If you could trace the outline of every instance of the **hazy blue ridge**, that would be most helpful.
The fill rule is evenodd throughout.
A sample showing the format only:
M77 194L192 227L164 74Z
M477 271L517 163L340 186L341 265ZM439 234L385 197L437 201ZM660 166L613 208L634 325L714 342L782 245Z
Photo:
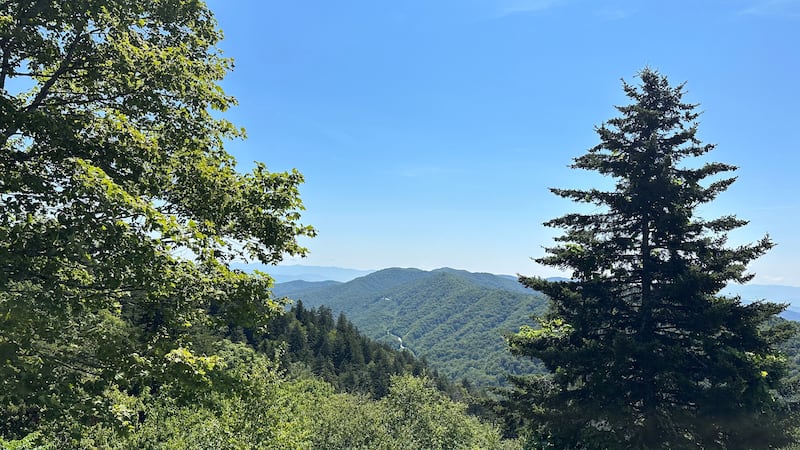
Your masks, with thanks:
M787 310L780 315L787 320L800 321L800 287L777 285L750 284L742 285L730 284L721 293L732 296L739 295L745 303L763 300L778 303L784 303L789 305Z
M722 292L728 295L739 295L746 301L766 300L774 302L790 304L793 309L800 309L800 287L779 285L748 284L742 285L731 284L725 288Z
M272 290L273 295L277 297L291 297L298 294L312 291L316 289L322 289L342 284L342 282L330 280L322 281L291 280L291 281L276 284Z
M320 281L333 281L346 282L351 280L375 272L372 270L361 270L337 267L317 266L293 265L267 265L255 263L246 263L236 262L231 264L232 268L241 270L247 272L258 270L268 274L278 283L281 283L298 280L315 282Z

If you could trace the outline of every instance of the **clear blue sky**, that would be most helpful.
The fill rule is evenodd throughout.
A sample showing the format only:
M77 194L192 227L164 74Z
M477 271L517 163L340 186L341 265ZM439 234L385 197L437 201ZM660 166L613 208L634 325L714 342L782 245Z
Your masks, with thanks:
M589 187L603 181L591 174L568 169L567 164L598 142L593 127L616 115L612 105L628 103L621 90L620 77L632 82L637 71L647 65L667 75L673 83L687 81L688 101L701 103L700 139L719 144L711 159L739 165L739 181L701 214L705 217L734 213L752 222L731 237L733 244L748 242L768 232L779 246L751 266L760 283L800 285L800 239L798 235L800 180L800 0L727 0L648 2L601 0L347 0L335 1L211 0L209 4L226 36L220 47L237 65L222 86L241 103L225 117L248 130L248 140L227 146L245 171L258 159L275 171L297 168L307 177L301 194L307 208L302 221L319 229L319 237L303 242L311 251L309 258L285 262L370 269L398 266L428 269L444 266L495 273L551 275L557 272L531 262L559 231L542 227L542 221L576 210L574 205L549 193L547 187Z

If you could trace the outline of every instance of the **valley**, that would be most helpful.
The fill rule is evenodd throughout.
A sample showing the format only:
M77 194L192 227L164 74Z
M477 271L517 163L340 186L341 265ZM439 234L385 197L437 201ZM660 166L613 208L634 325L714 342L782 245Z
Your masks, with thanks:
M428 270L389 268L343 283L295 281L277 284L272 291L277 296L285 296L302 302L305 307L325 306L331 308L334 314L344 313L364 335L399 348L405 348L454 380L465 378L476 384L485 386L503 384L506 373L522 374L540 370L536 363L512 356L507 349L503 335L518 331L520 326L531 322L530 315L543 313L547 302L542 296L525 288L509 277L447 269Z

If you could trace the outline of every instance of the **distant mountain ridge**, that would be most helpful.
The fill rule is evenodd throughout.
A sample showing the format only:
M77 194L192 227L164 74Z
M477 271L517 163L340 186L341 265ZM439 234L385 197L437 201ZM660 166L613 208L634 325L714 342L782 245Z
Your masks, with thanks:
M258 264L233 263L233 267L250 272L257 269L267 273L275 279L276 283L284 283L292 281L316 282L333 281L344 283L377 272L373 270L362 270L328 266L283 265L273 266L266 266ZM743 285L731 284L721 292L725 295L740 295L745 302L750 302L764 299L775 302L789 304L788 310L781 315L786 319L800 321L800 287L780 285L750 284ZM492 287L509 290L513 292L531 293L518 282L517 277L509 275L499 275L487 273L475 273L462 270L447 268L441 268L429 272L449 272L454 274L469 275L473 282L482 279L485 287ZM296 289L290 292L304 292L313 286L295 285ZM430 273L423 270L410 268L401 270L406 270L410 273ZM547 279L553 281L566 281L566 278L555 277ZM278 292L286 292L287 287L281 287ZM373 282L381 283L374 279Z
M268 274L278 283L283 283L291 281L306 281L310 282L329 281L347 282L351 280L374 272L374 270L364 270L327 266L285 265L268 266L263 264L238 262L230 264L232 268L241 270L247 272L258 270Z
M763 300L778 303L783 303L788 304L788 309L779 315L787 320L800 321L800 287L791 286L750 284L740 285L730 284L721 293L732 296L739 295L745 303Z
M788 303L791 309L800 311L800 287L793 286L777 285L749 284L741 285L730 284L722 292L728 295L740 295L744 301L755 301L765 299L769 301L780 303Z
M402 343L420 357L424 357L434 366L454 379L465 378L478 384L489 385L500 384L506 373L526 373L538 369L533 362L512 356L507 350L503 337L504 333L516 332L522 324L531 324L530 315L544 311L546 300L543 296L520 285L516 280L496 275L445 268L429 271L414 269L391 268L382 270L342 283L297 282L276 284L273 291L276 296L286 296L303 302L306 307L328 306L336 313L344 313L365 335L398 346L397 336L402 338Z
M313 290L320 289L341 284L342 282L330 280L320 281L293 280L285 282L279 283L273 291L274 294L282 297L292 297L297 294L299 294Z

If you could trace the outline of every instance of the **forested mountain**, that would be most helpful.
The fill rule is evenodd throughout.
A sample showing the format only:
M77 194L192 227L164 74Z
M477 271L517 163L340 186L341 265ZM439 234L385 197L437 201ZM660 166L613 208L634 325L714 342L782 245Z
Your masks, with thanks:
M343 312L363 334L396 348L401 344L416 356L425 358L433 367L454 380L463 378L479 386L502 384L506 373L526 373L540 371L540 367L527 360L511 356L506 349L503 334L518 330L531 314L543 312L546 304L544 297L520 284L512 277L444 268L431 271L409 268L388 268L344 283L333 281L293 281L275 284L273 294L301 301L308 309L324 305L330 309L334 317ZM791 293L790 287L745 285L741 294L746 301L752 301L776 292ZM797 360L797 343L792 340L781 347L793 362ZM792 300L784 295L776 301ZM796 364L791 364L792 372L797 373ZM785 318L792 319L788 310Z
M416 358L410 353L366 337L342 314L335 319L330 309L324 306L308 309L300 301L284 314L272 320L265 328L243 330L244 335L251 346L268 355L279 354L282 368L290 372L309 372L329 383L340 392L348 392L367 395L374 398L383 398L389 391L392 377L396 375L426 376L432 379L440 390L453 394L454 390L452 383L429 368L426 362Z
M432 271L392 268L379 271L346 283L294 283L277 284L273 290L274 294L300 300L308 307L327 306L336 314L343 313L366 335L397 346L401 344L416 356L425 358L442 373L456 379L465 378L478 385L492 385L501 384L506 373L527 373L537 369L533 362L514 357L507 351L503 334L514 332L535 313L541 313L546 304L545 299L533 291L527 290L511 278L482 273L473 273L446 268Z

